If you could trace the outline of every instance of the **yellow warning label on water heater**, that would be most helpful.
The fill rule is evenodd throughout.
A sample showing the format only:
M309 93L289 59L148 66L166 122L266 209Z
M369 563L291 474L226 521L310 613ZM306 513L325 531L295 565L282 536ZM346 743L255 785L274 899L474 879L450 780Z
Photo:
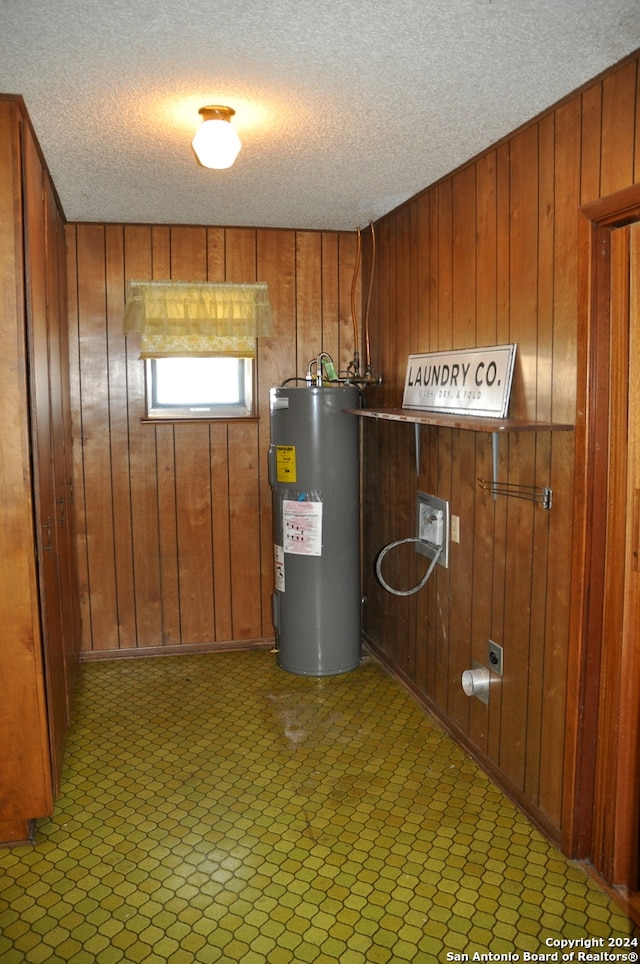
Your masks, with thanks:
M296 483L296 446L276 445L276 470L277 482L288 483Z

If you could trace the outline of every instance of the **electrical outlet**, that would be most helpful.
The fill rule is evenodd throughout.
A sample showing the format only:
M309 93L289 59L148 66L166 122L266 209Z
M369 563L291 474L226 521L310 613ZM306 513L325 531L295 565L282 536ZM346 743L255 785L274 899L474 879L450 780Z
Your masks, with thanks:
M458 543L460 542L460 518L456 515L451 515L451 542Z
M415 543L417 552L429 558L433 559L438 548L442 548L438 560L438 565L448 568L450 529L449 502L418 491L417 498L416 523L416 538L421 541Z
M488 661L491 671L499 675L503 675L503 647L491 640L488 640Z

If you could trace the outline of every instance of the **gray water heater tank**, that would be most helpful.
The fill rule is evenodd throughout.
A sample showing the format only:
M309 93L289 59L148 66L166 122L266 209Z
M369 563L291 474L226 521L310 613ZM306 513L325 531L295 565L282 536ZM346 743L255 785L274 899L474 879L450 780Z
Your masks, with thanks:
M273 596L273 617L277 638L277 661L282 668L297 675L321 676L342 674L358 666L361 656L360 513L359 456L359 418L344 410L359 408L359 392L356 386L326 387L282 387L270 389L271 431L269 455L269 477L273 495L275 586Z

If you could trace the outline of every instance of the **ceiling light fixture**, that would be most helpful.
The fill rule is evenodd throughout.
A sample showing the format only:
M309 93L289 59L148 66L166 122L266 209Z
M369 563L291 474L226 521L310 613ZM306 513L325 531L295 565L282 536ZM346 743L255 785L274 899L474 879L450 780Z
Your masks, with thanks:
M205 106L198 111L203 119L192 141L192 147L200 164L206 168L217 169L225 169L232 166L241 147L241 142L235 129L231 123L231 118L236 112L228 106Z

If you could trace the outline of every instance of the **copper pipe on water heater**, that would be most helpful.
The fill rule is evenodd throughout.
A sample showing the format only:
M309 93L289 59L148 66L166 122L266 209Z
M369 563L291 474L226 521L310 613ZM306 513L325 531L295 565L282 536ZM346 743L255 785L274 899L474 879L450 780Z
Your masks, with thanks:
M364 377L363 382L378 381L372 377L369 323L369 316L372 294L375 269L376 249L376 237L373 222L369 221L372 241L372 250L371 267L369 279L369 284L363 319L363 334L365 358ZM356 289L361 261L362 244L360 227L357 231L357 240L356 257L352 281L351 294L351 307L354 336L354 358L349 367L349 373L356 380L361 380L360 366L359 339L356 305Z

